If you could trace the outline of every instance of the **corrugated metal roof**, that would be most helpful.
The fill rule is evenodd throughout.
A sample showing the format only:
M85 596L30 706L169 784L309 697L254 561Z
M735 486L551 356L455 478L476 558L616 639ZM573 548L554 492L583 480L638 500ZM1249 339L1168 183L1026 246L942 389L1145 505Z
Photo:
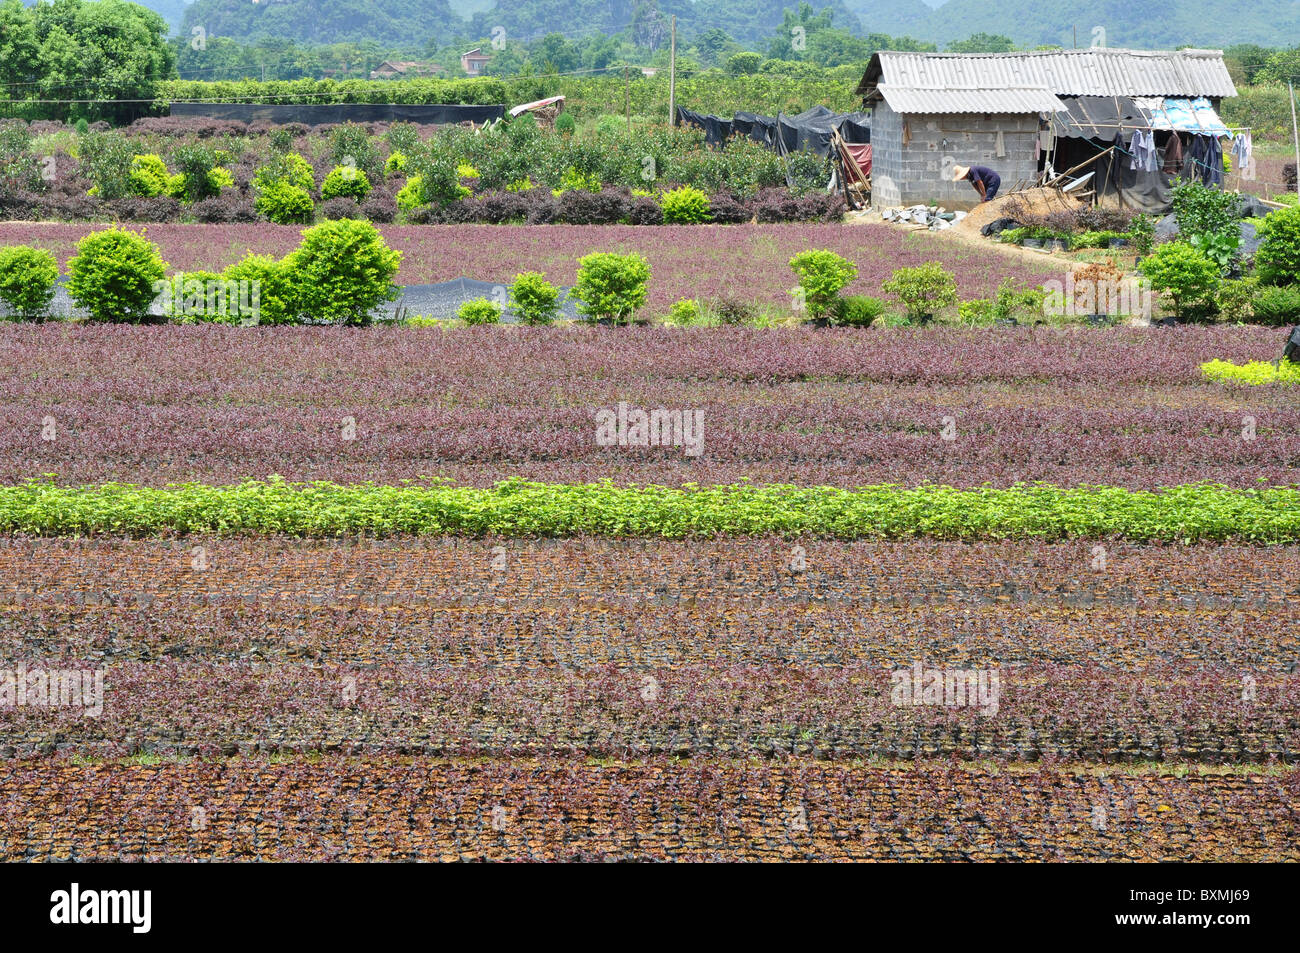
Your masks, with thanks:
M967 113L1049 113L1065 110L1065 106L1047 87L977 88L924 88L881 83L878 90L895 112L914 114Z
M1057 95L1227 97L1238 95L1219 51L1203 50L1157 51L1092 48L1087 49L988 54L917 53L882 51L873 55L857 91L859 95L871 96L878 84L914 88L998 88L1044 86Z

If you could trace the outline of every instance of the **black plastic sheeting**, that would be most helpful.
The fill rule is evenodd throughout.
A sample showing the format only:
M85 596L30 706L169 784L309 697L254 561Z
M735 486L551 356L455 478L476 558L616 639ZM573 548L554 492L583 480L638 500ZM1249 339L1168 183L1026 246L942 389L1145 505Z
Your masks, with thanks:
M250 122L263 121L280 124L291 123L318 125L342 123L393 122L401 121L430 125L456 124L469 121L481 123L502 118L506 114L504 105L392 104L264 104L174 102L170 107L170 115Z
M1136 128L1147 129L1150 123L1148 115L1129 97L1110 97L1078 96L1074 97L1061 97L1061 103L1067 107L1067 112L1055 114L1053 123L1057 137L1101 140L1110 143L1121 125L1131 130Z
M862 112L839 114L819 105L795 116L781 115L774 117L745 112L736 112L732 119L698 113L678 106L678 121L704 130L707 144L721 147L732 136L745 136L772 149L784 152L807 151L823 157L829 153L832 132L837 129L847 143L865 144L870 142L870 116Z
M501 321L505 323L517 323L519 319L507 306L507 286L501 282L496 284L464 277L441 283L406 286L402 288L402 295L397 301L385 303L377 314L380 319L394 317L400 308L407 317L418 315L442 318L453 318L462 303L482 298L501 304L504 310ZM560 287L561 296L557 304L560 318L578 319L577 301L569 296L567 288Z

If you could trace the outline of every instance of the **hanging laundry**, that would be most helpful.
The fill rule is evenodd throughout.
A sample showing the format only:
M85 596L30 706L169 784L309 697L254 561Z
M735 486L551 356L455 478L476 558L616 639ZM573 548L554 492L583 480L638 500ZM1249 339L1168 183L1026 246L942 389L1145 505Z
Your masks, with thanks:
M1222 149L1217 137L1197 134L1193 138L1184 163L1184 177L1208 185L1223 185L1223 160Z
M1159 153L1156 147L1153 132L1149 129L1144 132L1144 143L1145 171L1150 172L1158 172L1160 167Z
M1253 145L1250 132L1241 132L1235 137L1231 151L1232 156L1239 172L1243 172L1251 166Z
M1207 136L1209 141L1205 184L1222 187L1224 180L1224 170L1223 153L1221 143L1217 136Z
M1128 150L1131 154L1130 169L1137 171L1152 172L1159 170L1157 149L1156 151L1153 134L1148 130L1136 130L1133 135Z
M998 158L1007 156L1003 131L999 129L996 134L995 147L995 153Z
M1176 131L1171 133L1165 148L1163 171L1168 174L1177 174L1181 169L1183 161L1183 148L1180 135Z

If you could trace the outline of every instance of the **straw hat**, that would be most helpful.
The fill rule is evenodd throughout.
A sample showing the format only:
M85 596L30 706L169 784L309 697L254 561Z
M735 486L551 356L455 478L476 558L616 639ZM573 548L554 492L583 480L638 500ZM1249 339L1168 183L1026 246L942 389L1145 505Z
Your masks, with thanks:
M970 171L970 167L961 165L955 165L953 168L953 181L959 181L965 178Z

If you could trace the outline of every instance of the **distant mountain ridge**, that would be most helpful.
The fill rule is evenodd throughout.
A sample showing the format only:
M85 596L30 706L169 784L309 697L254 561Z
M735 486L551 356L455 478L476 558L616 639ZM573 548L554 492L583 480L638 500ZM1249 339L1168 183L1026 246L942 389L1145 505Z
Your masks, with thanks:
M423 46L431 39L490 35L496 25L520 40L555 32L571 35L621 31L655 8L664 18L676 14L684 37L718 26L746 45L762 49L782 18L783 9L797 7L799 0L497 0L236 0L140 0L185 34L200 25L211 35L244 40L273 37L304 43L328 43L369 39L396 46ZM1260 0L1246 5L1236 0L1003 0L947 0L937 7L934 0L811 0L813 8L833 7L836 25L859 34L882 33L944 44L982 32L1007 36L1019 45L1091 46L1097 27L1104 31L1105 46L1138 48L1223 47L1244 42L1276 47L1300 45L1300 0Z

